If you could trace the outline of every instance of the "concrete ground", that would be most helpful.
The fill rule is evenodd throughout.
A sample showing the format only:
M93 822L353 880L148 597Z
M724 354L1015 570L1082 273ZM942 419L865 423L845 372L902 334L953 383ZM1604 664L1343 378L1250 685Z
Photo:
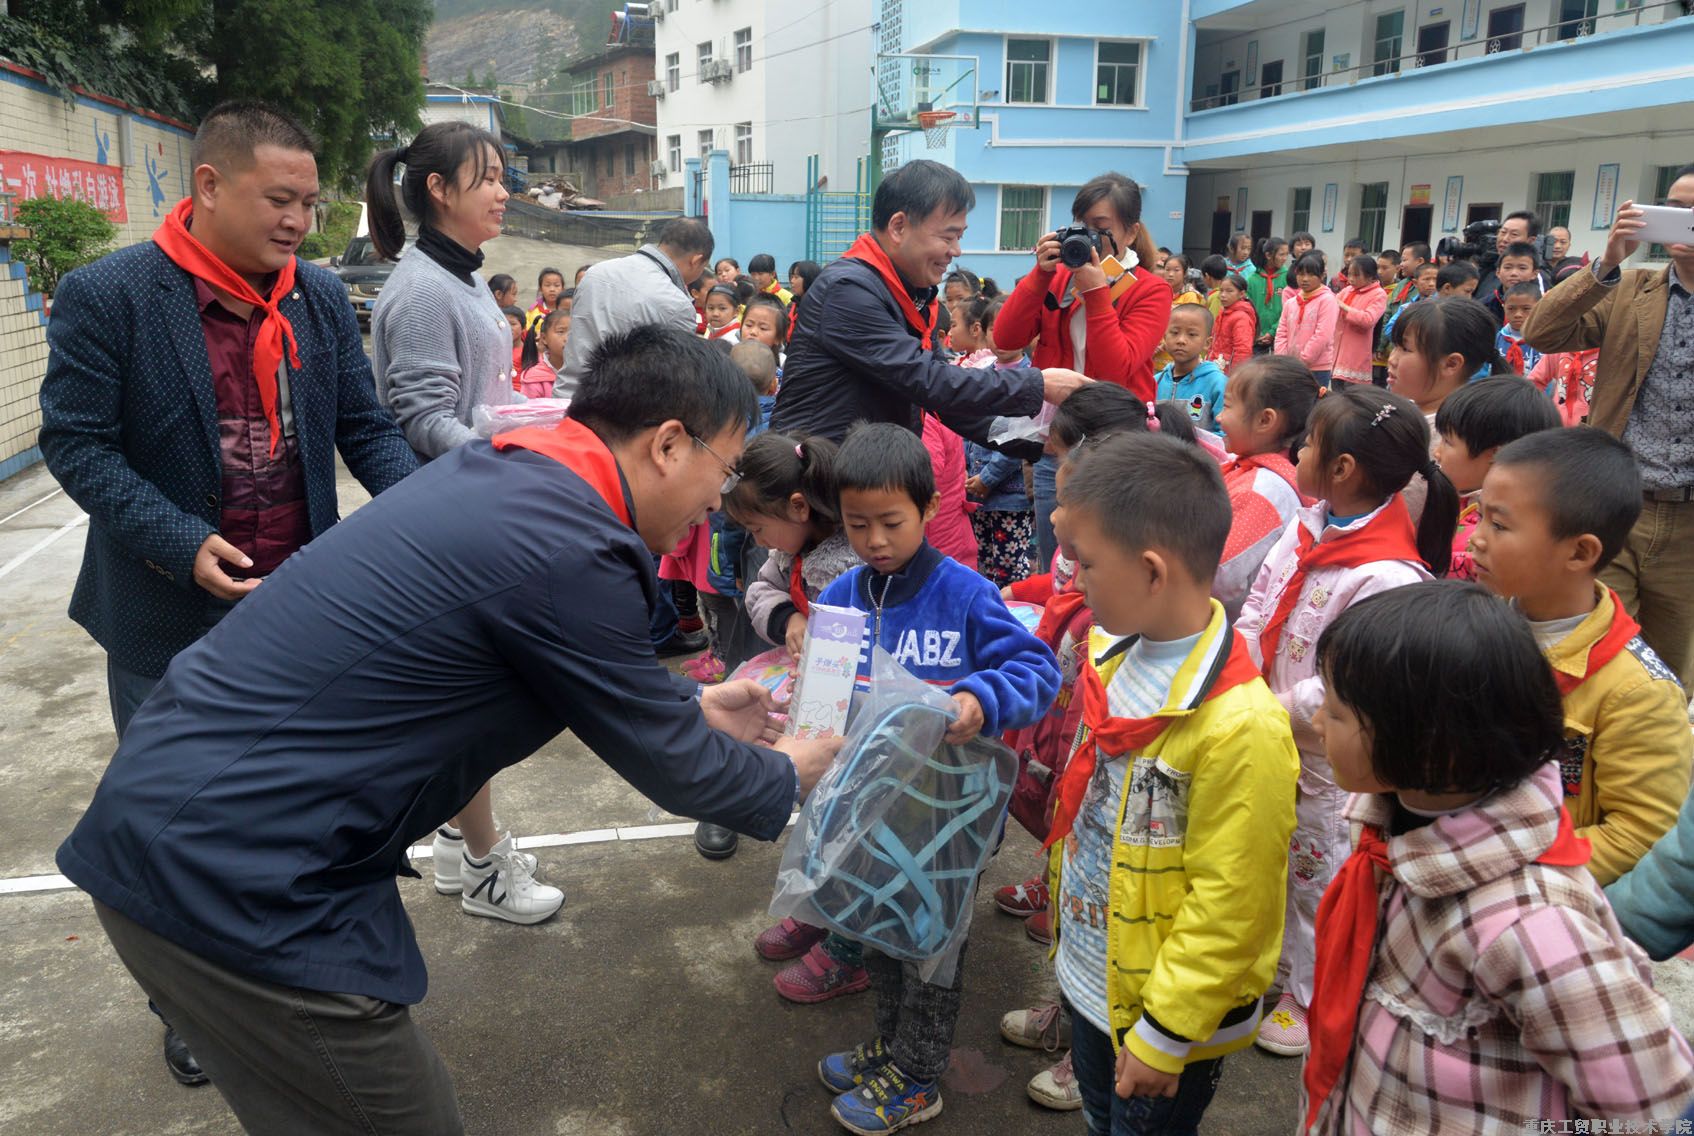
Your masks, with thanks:
M399 881L434 980L416 1013L452 1071L468 1128L473 1133L644 1136L836 1132L813 1067L818 1055L862 1041L871 1030L869 994L804 1008L780 1001L750 942L763 925L780 847L749 842L728 862L705 862L680 831L643 840L611 839L536 848L545 878L567 891L567 907L549 923L525 928L468 917L423 881ZM0 1131L8 1134L224 1134L238 1130L215 1090L179 1088L162 1067L159 1026L103 937L85 896L73 890L19 890L54 872L53 851L84 809L114 747L100 649L64 615L87 529L79 511L40 465L0 484L0 788L11 818L0 858ZM981 1134L1081 1133L1080 1116L1049 1113L1028 1102L1023 1086L1047 1059L1000 1042L995 1025L1002 1011L1042 1000L1052 985L1044 955L986 899L991 888L1032 873L1035 845L1016 828L988 873L973 930L967 992L941 1118L923 1131ZM521 835L573 834L668 821L570 736L562 736L496 781L496 804L504 823ZM1213 1136L1288 1131L1295 1126L1298 1064L1251 1050L1231 1058L1204 1130ZM1660 983L1687 1019L1694 1004L1694 966L1678 961L1660 969ZM343 512L367 499L343 473Z

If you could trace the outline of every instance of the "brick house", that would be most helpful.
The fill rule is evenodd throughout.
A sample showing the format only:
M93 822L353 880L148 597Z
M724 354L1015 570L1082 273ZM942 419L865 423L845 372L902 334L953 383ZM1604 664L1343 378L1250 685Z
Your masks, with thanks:
M601 199L658 188L650 168L656 158L656 100L647 90L655 75L653 48L649 36L647 42L609 44L597 53L567 64L571 95L571 137L564 147L568 160L561 164L579 173L586 182L578 187L589 196Z

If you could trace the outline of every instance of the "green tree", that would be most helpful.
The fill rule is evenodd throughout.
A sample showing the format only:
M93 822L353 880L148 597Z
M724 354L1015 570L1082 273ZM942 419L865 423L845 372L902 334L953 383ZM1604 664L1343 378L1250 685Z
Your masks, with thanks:
M73 269L97 259L108 251L116 235L116 228L99 210L85 202L72 198L60 199L44 196L21 202L16 209L16 223L30 229L30 237L12 242L12 250L26 266L30 287L50 297L64 275Z
M419 57L432 14L431 0L202 0L9 0L9 16L0 16L0 52L42 72L67 95L74 84L193 121L220 100L240 97L264 99L294 114L319 136L319 175L327 185L349 187L361 178L373 140L416 131L424 99Z

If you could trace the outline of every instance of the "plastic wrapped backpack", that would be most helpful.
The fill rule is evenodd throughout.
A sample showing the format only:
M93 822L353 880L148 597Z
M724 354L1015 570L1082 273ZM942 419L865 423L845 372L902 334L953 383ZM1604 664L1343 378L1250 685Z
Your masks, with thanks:
M870 690L856 710L842 754L816 787L803 808L780 866L770 912L829 928L892 957L916 963L924 980L947 982L968 927L977 880L998 843L1017 770L1016 755L997 739L979 738L959 747L942 740L955 714L947 693L914 678L878 647Z

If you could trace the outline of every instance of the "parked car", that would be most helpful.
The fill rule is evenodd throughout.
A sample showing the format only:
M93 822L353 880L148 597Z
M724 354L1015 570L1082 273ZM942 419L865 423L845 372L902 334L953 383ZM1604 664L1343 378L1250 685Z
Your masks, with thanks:
M395 266L395 261L385 260L378 255L368 235L356 235L350 239L346 249L340 256L331 259L331 267L347 286L350 301L361 324L368 324L377 297ZM401 255L413 245L409 238L402 250Z

